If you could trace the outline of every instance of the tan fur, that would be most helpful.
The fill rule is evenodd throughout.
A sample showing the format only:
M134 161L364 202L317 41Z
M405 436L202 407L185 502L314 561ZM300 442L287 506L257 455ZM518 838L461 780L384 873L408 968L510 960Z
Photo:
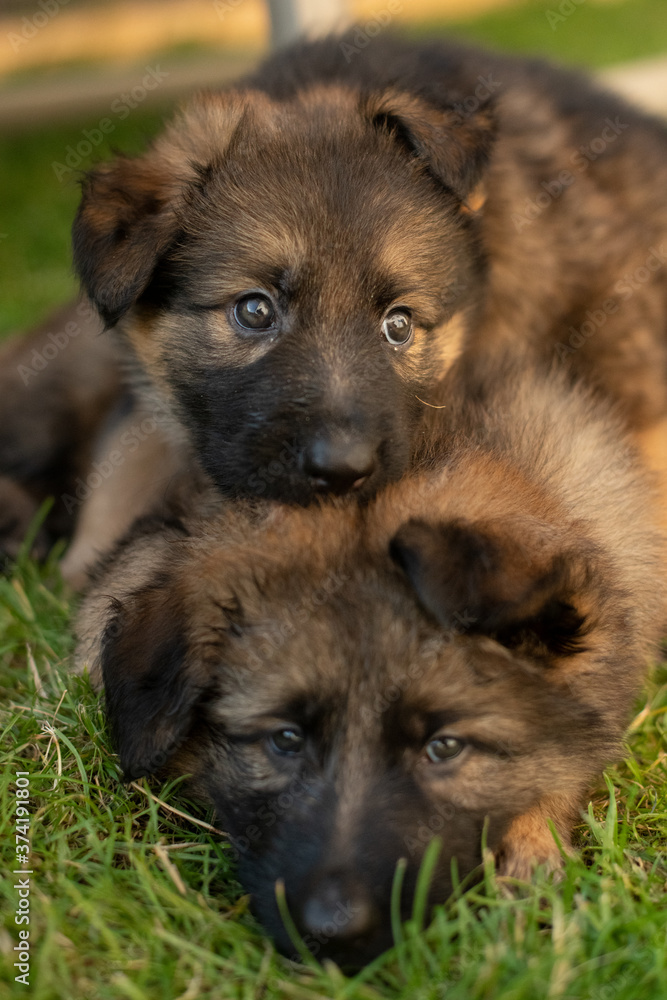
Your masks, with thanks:
M87 583L90 569L128 530L134 521L149 511L158 511L167 496L172 503L178 483L182 481L184 462L173 442L158 428L142 440L135 438L136 448L132 451L124 442L130 428L137 424L139 416L135 411L131 417L122 422L105 438L100 457L109 463L108 455L119 456L119 464L83 505L75 536L62 562L62 574L70 585L77 589L83 589Z
M577 818L581 797L581 790L577 788L569 792L546 796L539 804L511 821L498 850L499 873L508 877L525 881L529 880L535 867L539 865L548 870L558 870L561 858L556 846L550 824L553 824L565 853L571 853L570 828Z
M80 611L78 663L99 683L104 670L111 721L123 765L129 774L158 770L170 759L172 772L192 772L194 793L214 802L222 824L241 844L249 829L269 836L257 817L233 826L250 791L269 806L276 796L293 796L290 771L272 758L261 735L299 721L286 706L301 704L321 713L310 737L327 757L326 781L333 781L337 804L326 820L325 870L303 885L291 859L286 880L297 915L309 885L343 870L363 885L364 831L380 822L404 838L395 849L417 863L425 844L419 830L442 833L445 853L434 891L446 894L449 853L454 852L464 875L485 817L500 873L526 879L536 863L558 868L561 856L548 827L553 821L564 850L571 850L570 832L588 788L606 762L619 754L624 727L650 652L667 618L663 565L665 548L651 486L610 412L585 394L568 391L564 382L505 372L480 408L466 404L442 418L443 433L432 465L383 490L365 510L343 502L305 511L276 506L215 505L179 524L137 532L101 570ZM380 792L391 747L384 728L399 708L403 768L424 798L392 819ZM472 750L457 763L433 767L421 749L432 735L431 717L446 718L445 732ZM554 598L584 622L571 648L535 624ZM154 675L178 700L179 712L142 701ZM321 837L315 813L298 837ZM399 855L378 846L372 868L386 851L389 872ZM474 547L459 549L459 532L468 533ZM168 666L164 656L177 648L181 660ZM252 847L243 868L252 883ZM271 922L259 889L259 912Z
M667 417L659 422L636 435L639 451L647 467L656 476L656 483L660 498L661 520L663 527L667 530Z

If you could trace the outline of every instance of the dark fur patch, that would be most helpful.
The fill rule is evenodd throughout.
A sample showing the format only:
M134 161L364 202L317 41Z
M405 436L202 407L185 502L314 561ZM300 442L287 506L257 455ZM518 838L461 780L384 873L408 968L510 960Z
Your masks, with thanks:
M205 672L190 663L186 667L188 647L184 631L183 612L168 591L166 579L159 585L152 585L132 602L128 609L116 601L101 641L101 669L105 687L107 713L112 722L112 733L126 781L160 770L185 742L194 722L196 706L210 689L210 682Z
M162 191L167 185L163 175L155 168L121 157L111 166L98 167L89 173L82 186L82 201L73 226L73 242L74 262L83 284L108 327L113 326L137 299L149 283L157 262L172 238L175 225L172 211Z
M423 606L443 625L492 636L511 648L537 645L552 655L560 656L578 651L585 632L585 617L574 606L582 578L586 578L590 557L579 551L564 552L555 546L551 526L519 520L516 524L487 525L458 521L436 526L417 521L407 523L391 541L391 556L403 570L415 589Z

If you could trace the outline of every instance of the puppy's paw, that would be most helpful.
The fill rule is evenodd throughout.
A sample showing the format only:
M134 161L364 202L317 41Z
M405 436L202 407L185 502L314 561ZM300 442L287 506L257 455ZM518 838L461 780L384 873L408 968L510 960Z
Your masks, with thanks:
M542 806L538 806L512 821L496 853L496 869L499 875L526 882L531 881L538 866L544 872L557 874L563 871L563 850L567 854L573 853L569 833L563 833L562 824L557 822L556 826L559 830L560 846L557 844L547 820L549 814Z

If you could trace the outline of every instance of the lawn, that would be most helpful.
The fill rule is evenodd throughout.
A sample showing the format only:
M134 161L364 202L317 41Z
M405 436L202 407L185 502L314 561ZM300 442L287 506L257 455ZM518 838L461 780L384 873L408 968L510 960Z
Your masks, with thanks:
M478 43L524 53L543 53L560 61L595 68L663 54L667 49L667 21L664 0L543 0L531 0L520 5L492 10L474 20L451 25L441 21L416 26L417 33L450 31Z
M347 979L334 967L294 967L276 954L248 913L248 902L237 885L228 846L205 828L213 818L192 805L174 788L143 782L124 788L106 736L100 703L86 681L66 672L72 642L67 627L70 604L53 562L40 569L22 558L9 579L0 580L0 681L6 701L1 793L6 872L22 869L13 848L17 821L16 802L27 805L31 835L31 876L11 875L2 882L6 916L0 942L11 971L18 928L14 925L19 881L29 877L31 973L29 995L39 999L67 998L183 1000L196 997L380 1000L535 1000L541 998L628 1000L667 998L667 784L664 773L667 742L667 669L657 669L639 708L630 737L628 761L611 770L578 831L581 857L568 862L564 880L556 886L545 879L513 896L488 871L484 884L450 901L423 935L413 923L405 926L402 943L354 979ZM16 771L28 773L29 797L16 799ZM23 995L24 985L15 984L15 996Z
M99 116L33 132L8 133L0 137L0 336L42 318L55 303L67 300L77 288L70 269L69 230L78 199L78 183L83 169L110 156L115 150L138 151L157 130L164 115L138 108L124 118L103 108ZM470 22L429 22L412 25L409 32L418 37L434 37L448 32L472 41L521 52L539 52L567 62L595 68L667 52L667 19L663 0L532 0L517 7L493 11ZM99 123L100 117L110 115L114 128L74 169L61 172L57 165L64 164L69 146L75 149ZM170 53L159 53L160 65L170 66ZM176 50L172 58L183 57Z
M247 1000L342 998L353 1000L641 1000L667 997L667 666L656 664L629 734L627 759L608 772L577 832L581 855L567 862L564 879L555 886L547 879L513 894L487 871L482 886L457 894L422 934L414 921L405 927L398 947L352 980L333 967L294 967L278 956L251 916L235 875L229 846L207 828L214 819L186 800L177 787L145 782L123 787L105 730L101 704L85 680L69 675L71 597L58 577L55 552L47 565L39 568L24 557L0 582L0 686L2 690L2 843L4 867L0 997L193 1000L199 997ZM54 167L99 119L0 138L0 333L36 320L75 290L69 264L68 231L77 200L76 171L58 179ZM463 34L507 47L538 49L593 66L667 49L663 0L635 0L631 3L571 3L572 13L552 30L544 13L563 5L557 0L490 15L457 29ZM101 160L115 148L137 150L158 127L161 115L138 110L115 126L93 157ZM20 929L30 930L30 986L14 982ZM17 885L29 879L29 924L15 924L15 913L25 911ZM29 875L13 874L20 866L27 826L31 843ZM17 795L16 772L27 772L29 796Z

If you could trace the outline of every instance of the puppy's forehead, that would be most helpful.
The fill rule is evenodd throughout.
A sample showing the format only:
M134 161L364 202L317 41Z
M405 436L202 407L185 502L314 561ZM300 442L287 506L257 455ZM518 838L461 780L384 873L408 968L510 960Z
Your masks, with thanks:
M359 263L372 255L379 271L405 269L407 282L413 272L415 252L425 261L424 237L432 231L434 239L441 238L442 212L447 209L446 199L426 177L415 184L423 169L385 132L380 131L361 115L358 98L342 88L325 87L308 92L291 102L274 102L261 95L247 94L230 136L196 145L203 179L193 193L182 222L187 241L218 265L249 272L271 268L276 272L298 269L310 260L351 265L351 274L359 274ZM209 112L212 121L219 119L220 109L212 97Z
M228 723L242 726L260 717L293 718L293 710L309 710L324 717L342 713L349 719L361 705L372 707L376 730L387 709L399 709L404 718L449 711L472 715L479 705L492 706L499 690L529 700L526 671L509 651L491 639L466 634L465 625L446 630L425 615L412 588L391 562L383 540L364 543L364 519L355 506L341 510L324 507L314 517L312 511L278 509L276 516L257 526L248 538L235 542L231 525L225 522L225 539L219 547L194 548L199 573L193 575L188 599L197 607L198 629L191 639L216 665L222 697L220 707Z
M433 692L455 686L458 694L467 677L475 686L466 661L467 654L458 638L429 623L399 585L393 592L370 574L360 582L352 570L299 581L297 571L274 576L268 589L260 584L255 602L247 592L238 598L244 621L221 650L219 668L222 694L218 714L234 729L250 727L260 718L306 722L315 717L322 722L340 716L346 725L365 707L373 713L370 728L379 731L387 709L400 703L407 713L428 713L433 708Z

